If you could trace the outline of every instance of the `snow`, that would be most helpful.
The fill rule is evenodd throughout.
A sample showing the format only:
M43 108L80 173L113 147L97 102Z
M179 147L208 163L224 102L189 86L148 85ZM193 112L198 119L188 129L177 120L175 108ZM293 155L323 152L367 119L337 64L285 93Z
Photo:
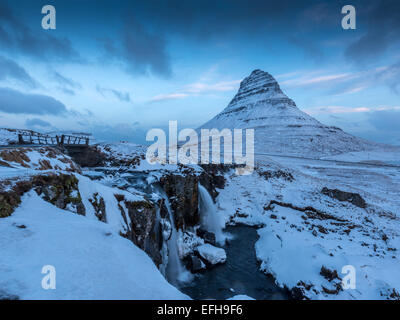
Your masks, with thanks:
M18 134L17 130L2 128L0 128L0 145L7 145L11 143L9 142L17 142L18 140Z
M399 239L390 239L390 244L385 245L383 240L375 240L375 245L379 245L376 251L372 248L371 237L356 229L347 237L338 230L333 227L333 222L321 223L329 230L327 234L317 233L317 236L307 230L300 212L289 208L278 207L274 212L279 218L269 222L266 227L259 230L260 238L256 245L257 257L263 261L261 269L269 273L273 274L278 284L291 288L295 286L302 280L312 285L318 293L313 290L309 293L311 297L323 299L354 299L359 298L380 299L392 289L400 287L400 278L394 275L399 275L397 258L391 256L385 257L389 252L387 246L399 247ZM356 272L356 290L344 290L335 295L325 294L321 291L322 286L333 290L332 284L320 274L322 266L337 271L339 277L344 277L340 270L347 265L354 265ZM281 217L285 217L284 222Z
M39 198L33 191L24 196L21 206L10 217L2 219L0 226L0 287L7 295L16 295L22 299L189 299L186 295L181 293L167 282L147 255L128 240L120 237L110 225L88 219L57 208ZM40 273L44 265L53 265L56 269L56 290L43 290L41 284L44 274ZM20 228L23 224L27 228Z
M400 147L397 151L394 147L393 150L389 150L385 152L379 151L370 151L354 152L344 153L339 155L331 156L322 159L338 160L342 161L359 162L374 163L381 164L385 164L400 165Z
M48 170L50 169L68 171L78 171L78 166L74 164L70 157L62 153L56 149L49 147L32 148L28 147L20 147L16 148L11 148L0 151L0 160L6 162L10 167L24 169L29 168L37 170ZM18 161L12 161L6 160L6 156L10 153L17 155L13 159Z
M195 165L187 165L180 167L174 164L164 163L151 163L147 161L146 156L147 146L126 142L122 142L116 143L99 144L98 147L101 151L113 159L120 160L124 162L129 162L129 160L134 160L138 162L137 164L128 166L131 172L147 172L151 171L155 172L159 172L160 176L162 175L162 172L166 172L170 171L175 172L180 172L185 169L190 168L194 173L198 173L202 172L201 166ZM107 167L108 170L112 168Z
M279 165L266 157L258 158L256 172L249 176L237 176L232 173L226 174L227 182L217 198L217 204L227 223L241 223L260 226L258 232L260 237L256 244L256 253L261 262L261 270L274 276L278 285L292 288L302 283L312 288L303 292L305 296L312 299L389 299L394 290L400 291L400 273L398 266L400 243L400 226L398 192L400 172L394 168L366 167L358 164L348 165L347 169L332 163L321 161L311 165L306 161L287 159L286 164L294 168L290 170L294 178L293 182L283 178L263 178L260 174L265 171L288 170L285 166ZM356 272L356 289L341 290L336 294L325 293L324 289L333 290L341 283L339 279L329 281L320 274L322 266L338 273L338 277L345 277L341 272L345 265L354 265ZM367 202L367 209L359 208L349 203L338 201L320 193L324 186L361 194ZM299 208L313 207L317 210L329 214L328 218L274 204L270 210L265 210L271 200L291 204ZM397 184L391 184L388 179L392 179ZM355 174L358 170L363 174ZM319 168L316 173L315 166Z
M202 258L203 258L211 264L214 265L220 263L224 263L226 260L226 253L224 249L220 248L218 248L209 244L204 244L197 247L196 250Z
M139 201L144 201L145 199L140 195L114 188L109 187L95 181L93 181L86 177L76 174L79 181L78 187L82 198L82 201L86 209L86 216L91 219L97 219L94 208L93 207L89 200L96 194L98 199L103 198L106 209L106 221L115 232L120 232L125 233L129 228L129 221L127 226L124 220L120 210L118 206L118 202L115 196L116 194L124 196L126 200L134 202ZM129 220L129 214L127 215L127 219Z
M124 159L131 159L137 156L143 155L146 151L146 150L145 146L140 145L133 143L125 142L122 142L118 143L103 143L98 145L98 148L103 152L107 154L110 154L117 158Z

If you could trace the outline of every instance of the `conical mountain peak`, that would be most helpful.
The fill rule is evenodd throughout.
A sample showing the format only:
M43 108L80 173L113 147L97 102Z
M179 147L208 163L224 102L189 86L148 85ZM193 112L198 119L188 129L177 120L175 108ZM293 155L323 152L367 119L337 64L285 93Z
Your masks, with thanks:
M337 128L324 125L309 115L298 109L294 101L286 96L273 76L267 72L256 69L241 82L239 90L227 107L220 113L199 128L216 128L221 130L225 128L250 129L255 129L255 151L279 154L318 156L370 149L374 147L374 144L352 136Z
M250 109L261 104L278 106L295 107L295 103L284 94L275 78L267 72L257 69L256 69L247 77L241 82L239 90L228 106L224 111L229 112L236 111L239 107L241 111L244 105Z

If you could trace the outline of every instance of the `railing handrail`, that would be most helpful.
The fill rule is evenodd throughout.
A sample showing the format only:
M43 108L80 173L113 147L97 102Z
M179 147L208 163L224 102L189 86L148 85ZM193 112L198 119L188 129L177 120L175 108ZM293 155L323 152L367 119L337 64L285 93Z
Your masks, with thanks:
M25 144L24 137L29 137L29 144L50 145L89 145L90 139L88 136L84 136L72 135L65 134L52 136L33 132L32 133L28 132L22 132L18 134L19 144Z

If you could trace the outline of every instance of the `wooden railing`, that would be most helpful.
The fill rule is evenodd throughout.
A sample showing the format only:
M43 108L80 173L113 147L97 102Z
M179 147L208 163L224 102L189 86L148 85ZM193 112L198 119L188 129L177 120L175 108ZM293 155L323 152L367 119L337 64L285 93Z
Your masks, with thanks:
M85 136L69 135L59 135L53 136L36 133L25 132L27 133L22 133L18 134L18 143L22 145L28 144L41 145L47 145L68 146L89 146L89 137Z

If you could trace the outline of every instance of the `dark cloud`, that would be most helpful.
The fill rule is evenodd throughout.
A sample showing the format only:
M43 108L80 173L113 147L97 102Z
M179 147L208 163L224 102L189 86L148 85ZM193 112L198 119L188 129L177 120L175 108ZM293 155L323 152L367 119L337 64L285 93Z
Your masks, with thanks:
M35 32L30 28L22 23L22 18L16 17L9 7L7 7L4 3L0 3L0 50L25 55L40 60L48 62L51 61L56 61L83 62L83 60L73 47L69 39L62 37L56 37L51 34L40 29L39 32Z
M30 88L36 88L39 84L26 72L27 71L15 62L11 60L4 57L0 56L0 80L8 80L12 79L25 85Z
M75 95L75 90L77 89L81 89L82 87L79 83L71 79L64 76L55 70L52 75L53 80L59 84L58 89L59 89L63 92L70 95Z
M14 114L26 114L49 115L61 115L67 112L65 105L59 101L49 96L36 94L26 94L13 89L7 88L0 88L0 111L2 112Z
M170 31L195 37L202 39L210 37L232 34L240 32L252 36L255 32L257 36L267 31L267 28L273 25L280 30L287 29L288 25L292 25L294 17L310 6L320 2L311 0L306 2L300 1L283 0L279 1L273 0L254 0L250 1L240 0L206 0L198 1L172 0L165 1L155 0L139 1L135 6L136 10L142 19L142 21L149 20L154 21L155 24Z
M330 40L340 42L345 49L345 56L350 60L358 63L376 58L392 46L400 44L400 0L355 0L350 3L341 0L333 1L312 0L306 1L280 0L254 0L250 1L238 0L206 0L198 1L170 0L166 1L158 0L147 0L134 4L136 19L142 22L151 21L157 29L165 33L179 35L190 40L220 39L229 41L233 37L240 40L244 36L252 41L271 46L270 39L276 34L302 49L307 55L318 61L322 58L324 49L321 42ZM342 6L349 4L355 5L357 15L357 30L346 31L341 28L341 21L344 16L341 12Z
M105 88L98 86L97 85L96 89L103 97L107 97L105 96L110 93L111 94L119 100L123 102L130 102L130 94L127 92L117 91L119 90L109 88Z
M125 24L121 33L121 37L119 41L103 40L104 47L108 54L120 62L122 62L128 72L134 74L147 74L152 73L167 77L171 75L171 62L166 47L166 39L159 33L149 31L143 24L139 24L138 22L130 21Z
M101 38L101 44L110 57L114 57L117 61L122 62L126 69L133 74L147 74L151 73L169 77L172 72L171 61L167 48L167 40L176 35L188 41L200 41L203 47L207 46L210 39L225 40L245 37L269 45L268 38L272 30L278 30L288 37L292 37L294 20L303 9L320 2L311 0L306 3L300 1L280 0L254 0L250 2L242 0L204 0L200 1L170 0L166 1L158 0L130 2L128 11L132 14L123 18L126 22L121 30L119 39ZM316 53L315 46L310 49L309 43L304 46L302 41L289 40L312 54ZM304 24L309 24L308 19L303 19Z
M39 127L46 128L51 127L51 124L48 122L38 118L35 118L31 119L27 119L25 123L26 126L31 128L35 127Z
M90 2L79 2L79 13L75 9L75 2L55 0L54 3L63 15L64 21L75 21L68 26L71 33L83 29L93 31L94 38L99 39L110 63L116 63L132 74L154 74L169 77L172 73L172 61L167 47L171 38L182 40L189 45L194 41L201 45L202 50L206 49L212 39L223 42L234 41L243 41L243 48L248 43L256 43L262 45L265 50L274 50L274 41L277 36L302 49L309 56L320 60L324 50L323 41L340 42L346 51L345 55L351 61L361 61L376 58L388 48L399 43L400 0L355 0L351 3L357 8L357 30L345 31L340 26L342 6L350 3L340 0L334 1L312 0L305 1L283 0L206 0L198 1L176 0L148 0L144 1L108 0L99 1L94 11ZM27 27L21 19L16 19L17 13L0 4L0 50L11 51L23 54L46 61L77 61L81 58L67 38L53 36L58 33L37 31ZM67 87L63 91L72 95L74 89ZM110 20L104 21L106 15ZM81 19L87 15L87 20ZM113 33L118 28L118 34Z
M346 57L352 61L357 63L369 61L375 59L384 53L389 47L400 44L400 1L396 0L371 0L367 1L358 1L356 6L358 29L365 31L361 37L348 46L345 53Z

